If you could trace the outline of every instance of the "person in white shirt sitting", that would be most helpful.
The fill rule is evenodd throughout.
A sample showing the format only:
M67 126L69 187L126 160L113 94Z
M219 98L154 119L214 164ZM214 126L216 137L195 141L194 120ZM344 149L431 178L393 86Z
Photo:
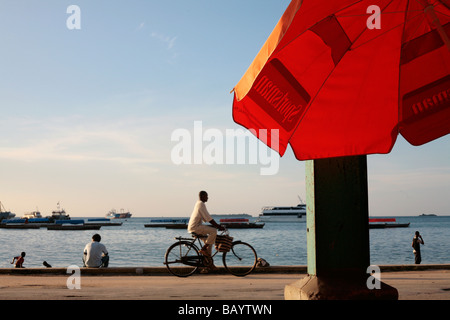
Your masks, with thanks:
M102 237L98 234L94 234L92 238L92 242L89 243L85 246L83 258L84 266L89 268L93 268L108 267L109 263L109 257L108 252L105 246L100 243Z

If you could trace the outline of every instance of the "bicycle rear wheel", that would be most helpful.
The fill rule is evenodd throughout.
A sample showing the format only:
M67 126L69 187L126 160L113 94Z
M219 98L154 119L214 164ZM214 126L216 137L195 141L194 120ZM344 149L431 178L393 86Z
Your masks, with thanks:
M165 257L165 261L164 263L171 274L180 277L187 277L195 273L199 267L201 263L201 257L196 246L189 242L185 241L180 241L170 246L166 252Z
M244 276L249 274L255 269L257 261L257 255L255 250L252 246L247 243L238 241L232 243L231 251L223 253L223 264L227 271L236 276Z

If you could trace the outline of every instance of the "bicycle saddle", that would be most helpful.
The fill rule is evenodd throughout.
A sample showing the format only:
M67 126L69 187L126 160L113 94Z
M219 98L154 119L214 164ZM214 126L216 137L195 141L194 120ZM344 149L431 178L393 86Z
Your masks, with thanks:
M191 233L192 237L203 238L207 238L207 235L198 234L194 232Z

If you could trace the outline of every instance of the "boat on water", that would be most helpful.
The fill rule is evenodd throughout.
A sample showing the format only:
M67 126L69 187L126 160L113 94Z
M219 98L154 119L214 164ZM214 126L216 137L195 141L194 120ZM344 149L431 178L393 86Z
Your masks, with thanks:
M38 218L36 219L43 218L40 212L38 211L34 211L32 212L26 213L21 217L24 219L33 219Z
M1 228L14 229L37 229L41 227L45 227L49 224L53 224L53 222L48 218L27 218L26 216L22 218L18 218L6 219L2 220L0 226Z
M10 211L7 211L4 207L1 201L0 204L0 221L4 219L11 219L15 217L16 215Z
M52 224L54 225L49 225L47 226L47 230L58 230L62 231L67 230L67 231L80 230L98 230L102 227L100 225L88 224L67 224L69 225L61 224Z
M107 213L106 218L115 219L124 219L131 218L132 214L129 212L125 212L124 209L121 209L120 212L117 212L114 208Z
M93 219L89 219L84 223L88 225L89 225L93 224L103 226L120 226L124 223L122 222L111 222L111 220L107 218L91 218Z
M187 229L188 225L187 223L174 223L172 224L168 224L164 227L167 229Z
M48 218L30 218L29 220L28 218L26 223L40 226L41 227L45 227L49 224L53 224L55 222L53 221L52 221Z
M40 227L39 225L25 224L0 224L0 228L5 229L39 229Z
M28 223L28 219L25 219L13 218L11 219L6 219L2 220L0 224L0 228L7 229L39 229L41 225L37 224L34 224Z
M98 230L104 225L101 223L87 223L83 220L60 220L52 221L48 218L44 218L20 219L16 218L12 219L3 220L0 225L0 228L9 229L32 229L47 228L47 230Z
M257 221L264 222L306 222L306 203L305 205L300 198L300 203L296 206L270 206L263 207Z
M189 219L152 219L149 224L144 224L144 227L159 228L167 228L178 229L187 228L187 225L189 221Z
M219 220L220 224L228 229L238 229L257 228L263 228L265 224L266 223L251 222L247 219L241 218L237 218L235 219L221 219Z
M57 206L57 210L52 211L52 215L49 218L53 220L69 220L71 219L69 215L70 214L67 214L65 210L60 208L60 204L58 201Z
M402 228L409 227L410 223L396 223L396 219L394 218L370 218L369 221L369 229L374 229L395 228Z
M60 220L54 222L56 223L47 225L47 230L99 230L101 227L101 225L95 224L86 224L84 220Z

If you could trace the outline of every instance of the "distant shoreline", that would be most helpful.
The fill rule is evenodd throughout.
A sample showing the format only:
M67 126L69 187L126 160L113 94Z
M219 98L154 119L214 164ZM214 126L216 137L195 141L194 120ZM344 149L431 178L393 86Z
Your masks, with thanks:
M450 217L450 214L422 214L418 215L410 215L406 216L400 215L370 215L369 218L379 218L383 217L402 218L428 217ZM140 219L144 219L167 218L188 218L191 216L132 216L134 217L119 219L111 219L114 220L125 220L138 218ZM242 216L254 218L258 218L260 215L253 215L243 213L245 214L211 214L212 217L229 216ZM75 219L88 218L97 218L102 216L91 215L93 216L71 216Z

